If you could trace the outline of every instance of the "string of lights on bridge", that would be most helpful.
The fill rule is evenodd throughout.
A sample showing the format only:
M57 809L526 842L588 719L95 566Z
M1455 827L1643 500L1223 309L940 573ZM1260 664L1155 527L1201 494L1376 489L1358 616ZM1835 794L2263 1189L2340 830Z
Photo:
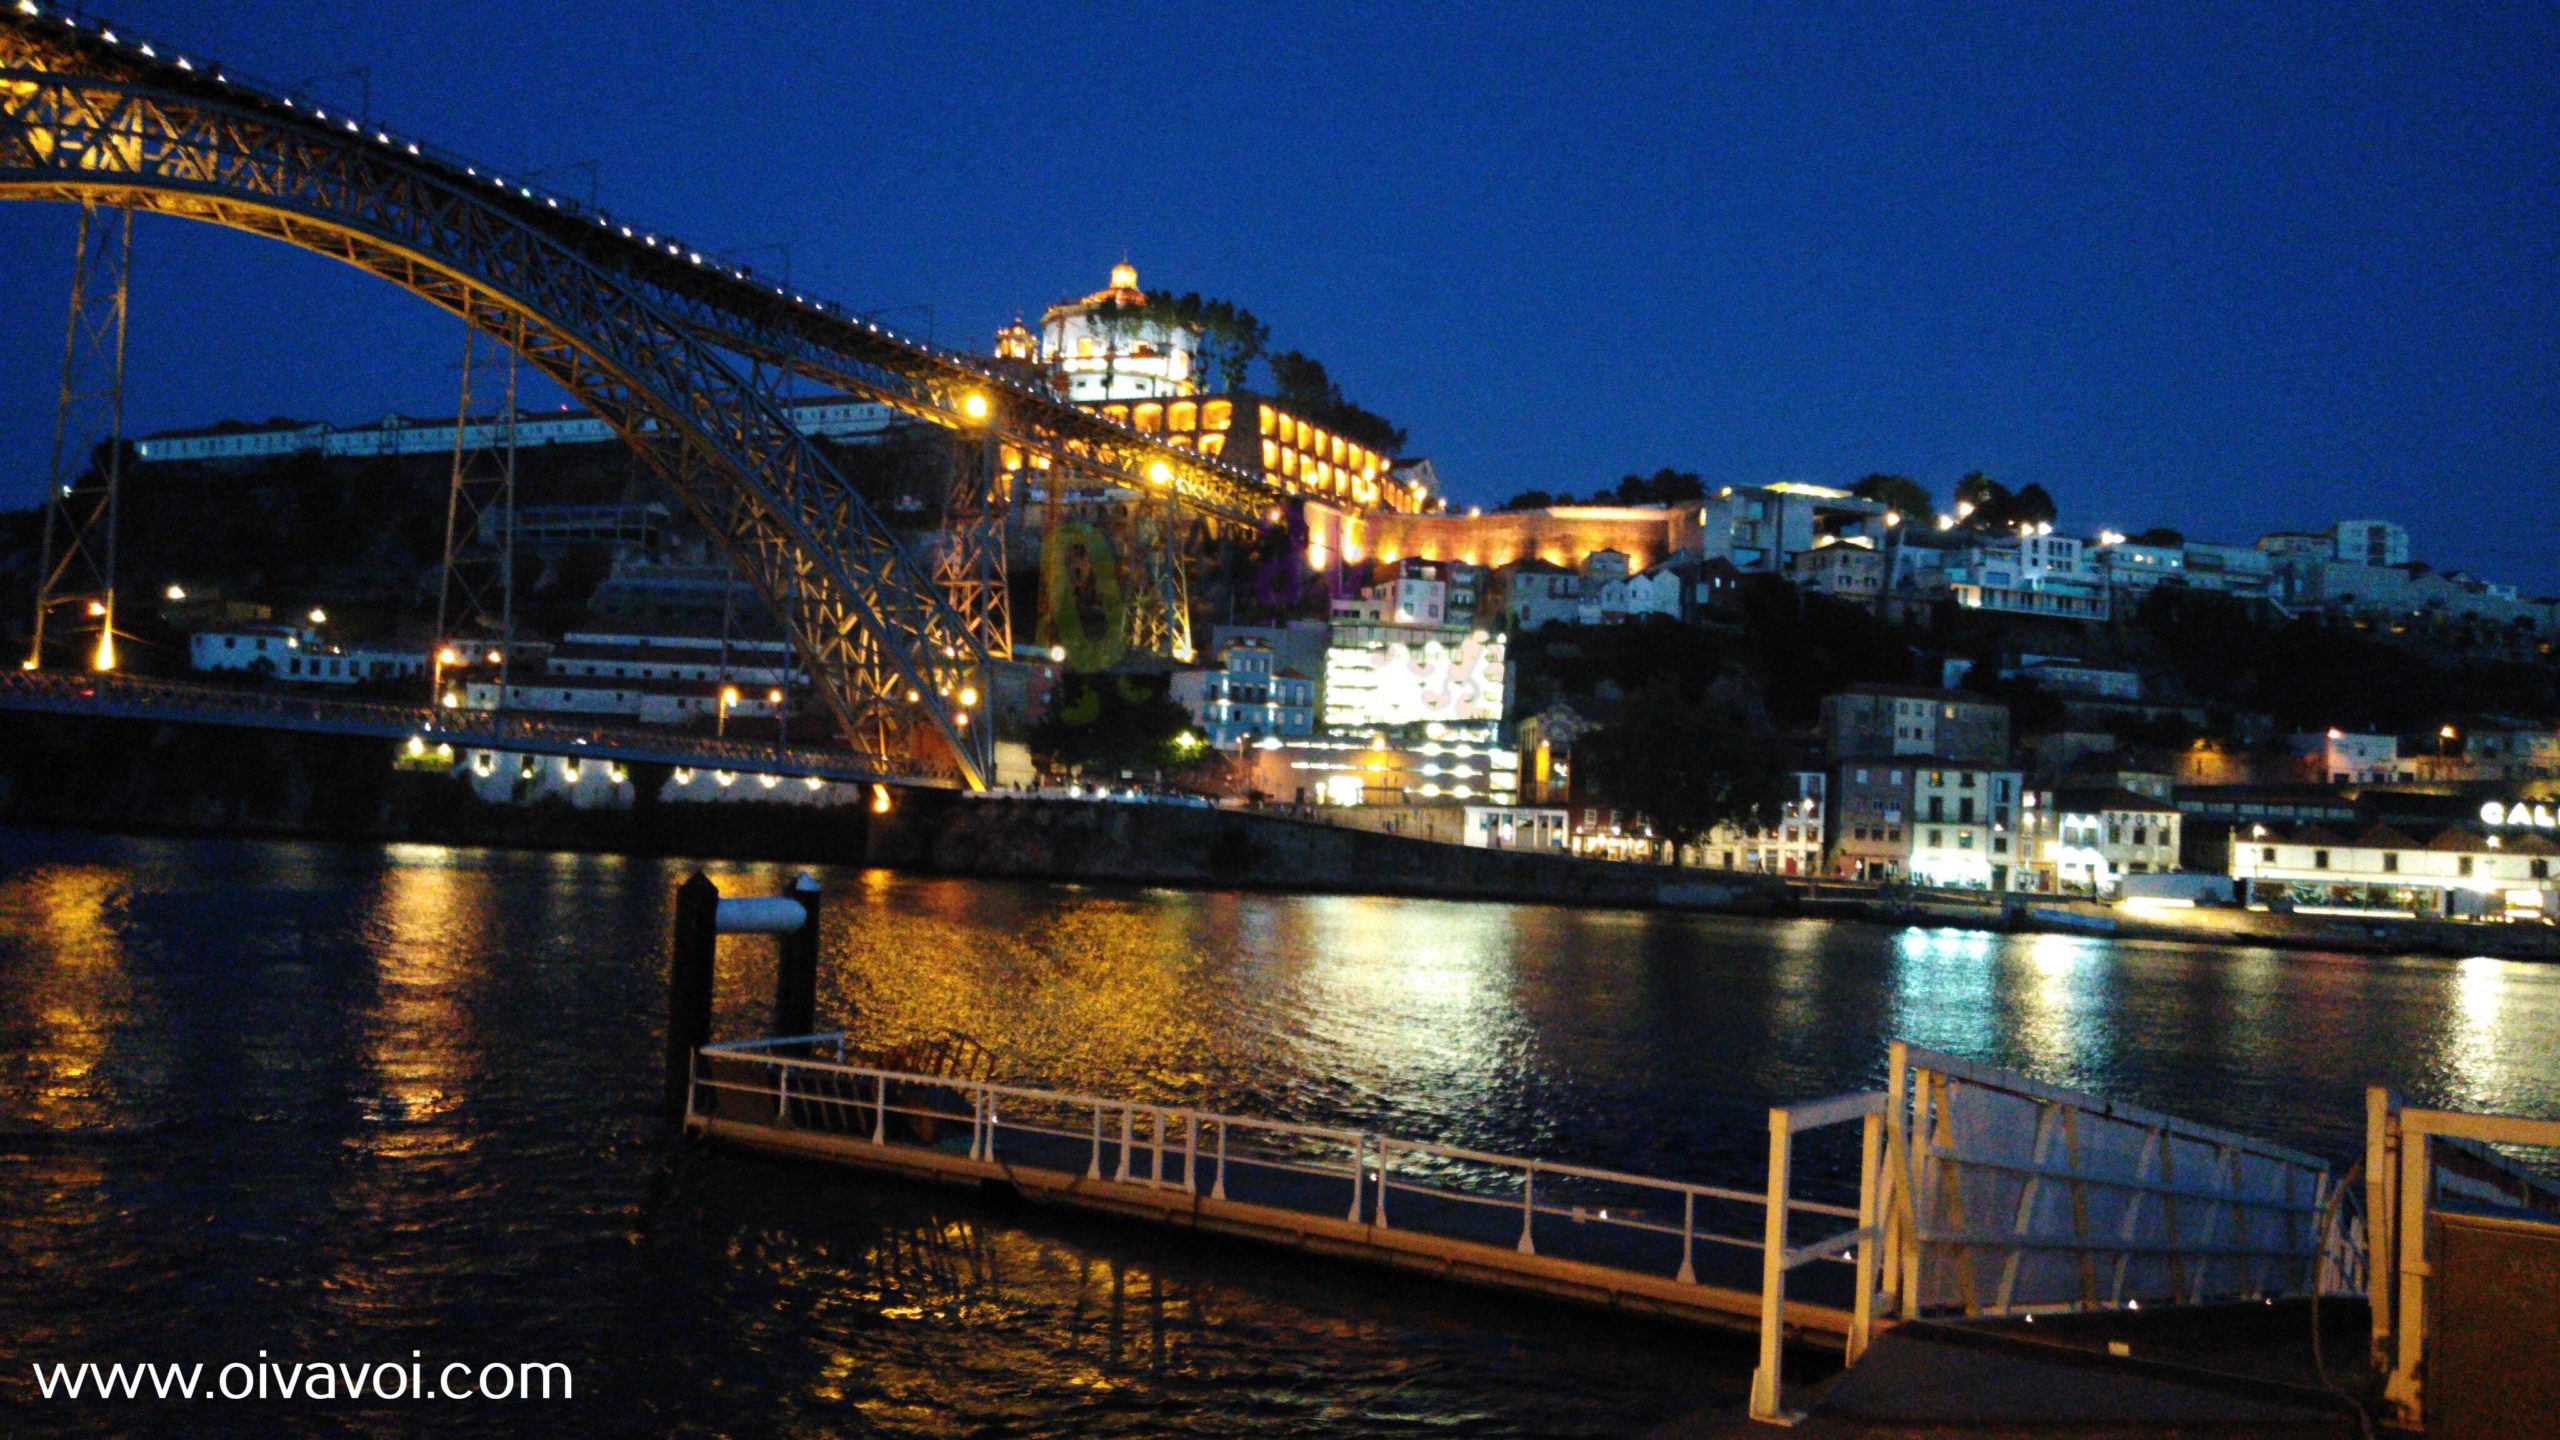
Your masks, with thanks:
M1014 377L991 370L970 355L900 333L827 299L814 299L682 241L619 222L601 208L591 213L576 201L507 180L494 169L484 175L476 163L446 148L396 136L387 128L373 127L373 142L392 151L458 168L469 178L487 181L494 190L526 200L541 200L547 209L588 217L600 229L697 266L761 288L808 311L860 327L876 336L911 348L1025 397L1039 398L1039 392ZM325 106L300 104L285 88L260 82L210 62L202 72L187 54L173 52L165 57L146 41L123 36L102 19L87 27L106 43L272 104L325 125L331 121ZM21 16L46 19L78 34L84 27L79 16L49 12L36 0L16 0L15 8ZM963 414L972 421L986 420L992 409L984 394L970 394L960 401ZM1186 459L1247 483L1254 478L1241 468L1207 457L1186 455ZM1146 445L1153 443L1128 424L1094 413L1091 419ZM1171 467L1160 459L1149 466L1148 479L1159 486L1172 482ZM340 114L337 124L362 139L368 127Z

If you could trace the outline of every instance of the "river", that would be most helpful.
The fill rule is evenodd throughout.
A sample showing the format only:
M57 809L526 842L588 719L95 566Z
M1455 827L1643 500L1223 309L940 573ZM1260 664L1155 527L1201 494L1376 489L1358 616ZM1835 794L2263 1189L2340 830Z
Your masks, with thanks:
M248 1401L186 1409L183 1433L636 1433L686 1435L1621 1434L1739 1394L1749 1367L1743 1343L1176 1235L671 1144L655 1114L671 892L689 865L609 856L135 838L0 828L0 1398L15 1433L161 1433L176 1402L36 1402L29 1365L48 1361L563 1362L578 1398L543 1406L479 1401L400 1407ZM1757 1184L1767 1105L1876 1085L1894 1037L2348 1159L2359 1146L2363 1085L2390 1083L2416 1103L2560 1116L2560 968L1405 899L1095 889L819 869L829 898L819 1015L869 1045L955 1028L996 1050L1005 1079L1160 1098L1715 1182ZM769 954L735 941L722 955L718 1034L758 1034L771 989ZM790 867L712 866L728 893L771 893Z

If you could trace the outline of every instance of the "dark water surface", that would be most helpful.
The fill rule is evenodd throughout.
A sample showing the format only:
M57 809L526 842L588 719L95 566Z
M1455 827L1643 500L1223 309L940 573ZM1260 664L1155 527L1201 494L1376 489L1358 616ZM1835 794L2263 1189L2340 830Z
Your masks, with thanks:
M1622 1434L1739 1393L1749 1361L1741 1343L940 1192L669 1146L655 1116L670 894L689 866L609 857L115 838L0 829L0 1434L1351 1435ZM2560 968L1386 899L1115 891L832 871L820 1017L871 1044L956 1027L992 1046L1008 1079L1186 1102L1722 1183L1759 1183L1766 1106L1874 1085L1893 1036L2346 1158L2358 1147L2363 1084L2393 1083L2417 1103L2560 1115ZM31 1361L254 1361L565 1361L579 1398L560 1404L42 1403ZM721 1035L759 1033L771 982L768 950L742 941L722 955ZM787 867L718 866L730 893L770 893Z

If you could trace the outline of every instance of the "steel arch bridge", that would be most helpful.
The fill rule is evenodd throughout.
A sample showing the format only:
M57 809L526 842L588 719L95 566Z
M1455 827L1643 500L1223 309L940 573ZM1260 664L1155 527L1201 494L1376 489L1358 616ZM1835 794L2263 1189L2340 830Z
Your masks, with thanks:
M348 263L423 298L509 345L613 427L676 492L780 619L840 729L857 748L884 757L945 759L957 783L983 789L992 774L987 544L1001 585L999 448L1047 473L1052 496L1073 477L1120 487L1161 509L1246 526L1287 495L1256 474L1152 440L944 350L916 343L660 233L513 181L423 144L249 83L210 61L153 48L104 24L51 14L30 0L0 12L0 199L66 202L179 216L265 236ZM982 443L973 494L957 507L973 529L930 575L793 422L783 401L803 384L854 394ZM1187 649L1177 559L1131 625L1164 649Z

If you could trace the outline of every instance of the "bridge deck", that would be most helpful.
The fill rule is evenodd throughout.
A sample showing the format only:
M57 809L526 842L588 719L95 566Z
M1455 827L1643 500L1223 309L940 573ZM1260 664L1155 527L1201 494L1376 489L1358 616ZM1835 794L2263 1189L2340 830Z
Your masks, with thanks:
M1005 1186L1030 1200L1247 1239L1469 1283L1741 1330L1759 1329L1763 1195L1409 1142L1374 1135L1083 1096L882 1071L831 1061L837 1037L707 1047L698 1058L687 1129L719 1143L951 1184ZM1850 1266L1832 1263L1802 1277L1786 1311L1790 1331L1840 1338L1850 1330ZM1811 1234L1855 1225L1852 1210L1793 1200L1790 1227Z
M431 744L629 763L663 763L784 777L948 787L959 783L947 767L823 746L766 744L562 718L447 709L81 672L0 670L0 709L277 730L399 740L417 737Z

